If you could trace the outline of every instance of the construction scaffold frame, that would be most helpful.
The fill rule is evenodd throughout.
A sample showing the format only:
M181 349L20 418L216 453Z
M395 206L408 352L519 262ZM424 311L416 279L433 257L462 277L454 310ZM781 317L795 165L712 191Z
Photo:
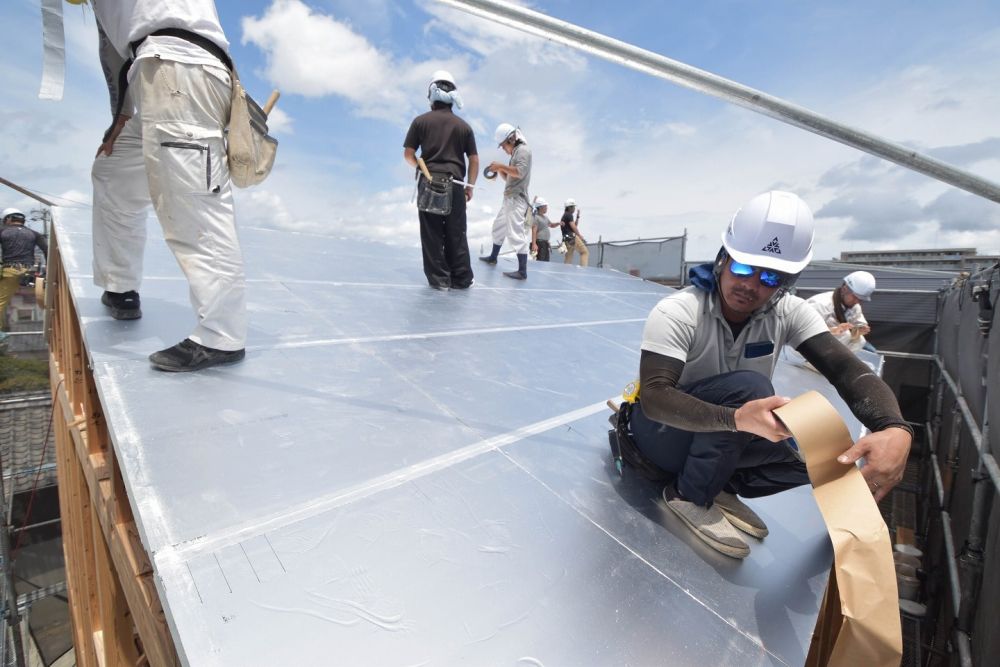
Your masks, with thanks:
M152 567L137 530L87 358L75 308L60 258L57 241L53 234L46 293L49 326L50 366L59 479L59 498L63 516L63 544L77 664L83 667L109 667L113 665L179 665L178 659L154 582Z
M946 605L940 615L950 622L949 632L961 667L971 667L975 664L972 638L977 625L993 499L1000 490L1000 468L990 446L990 388L995 387L997 378L990 383L988 367L984 369L980 426L966 397L971 388L963 386L961 379L954 378L943 355L940 333L935 333L933 354L918 354L880 351L884 356L903 360L929 362L933 388L928 397L927 420L923 425L926 443L921 463L924 479L919 487L925 500L920 532L926 537L933 532L935 519L939 522L947 588ZM956 545L956 520L953 510L960 473L962 467L970 468L973 488L969 502L966 538L960 549ZM992 285L992 276L1000 277L1000 264L972 276L943 293L939 298L938 332L945 319L946 299L963 297L962 291L976 283ZM960 348L971 354L977 341L969 339L973 336L988 338L996 319L994 308L979 310L978 332L968 324L958 332ZM962 460L962 441L971 443L976 461ZM995 288L992 300L995 304L998 293ZM925 558L933 558L936 554L925 554Z

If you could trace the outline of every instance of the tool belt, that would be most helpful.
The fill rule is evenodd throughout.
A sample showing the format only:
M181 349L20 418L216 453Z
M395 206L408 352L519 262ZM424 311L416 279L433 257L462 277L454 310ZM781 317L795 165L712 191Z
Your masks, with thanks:
M453 179L451 175L431 172L432 180L428 181L425 176L419 175L417 205L419 211L437 215L447 216L451 213L453 196Z
M221 47L203 36L187 30L176 28L165 28L153 32L148 36L168 36L180 38L198 46L217 58L231 73L231 109L227 127L226 148L231 181L237 187L243 188L261 183L270 173L275 159L278 142L268 134L267 116L262 109L243 88L233 61ZM105 142L113 129L117 118L121 114L126 90L128 85L127 74L135 57L126 60L118 74L118 99L112 124L104 136ZM131 54L135 54L145 37L130 43Z
M665 482L673 479L674 475L662 469L645 456L634 442L629 426L632 410L639 409L638 403L623 402L617 412L608 418L613 428L608 431L609 443L614 463L619 474L623 474L623 464L626 463L637 471L642 477L655 482Z

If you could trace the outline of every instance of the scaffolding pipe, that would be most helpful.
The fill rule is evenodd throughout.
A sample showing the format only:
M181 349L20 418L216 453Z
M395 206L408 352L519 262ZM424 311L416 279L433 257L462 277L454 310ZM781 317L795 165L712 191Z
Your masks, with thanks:
M879 157L996 202L1000 203L1000 185L904 146L836 121L763 92L664 56L522 7L498 0L438 0L443 4L515 29L559 43L743 107Z
M0 529L0 558L2 558L3 577L6 594L4 602L7 608L6 620L11 633L14 656L15 667L25 667L25 655L21 631L21 619L17 606L17 599L13 577L13 564L11 560L10 535L8 521L9 514L5 514Z
M989 525L988 521L993 497L992 488L987 484L983 470L985 461L981 458L972 478L975 486L972 503L972 510L967 538L962 554L959 558L959 565L963 580L961 603L958 616L958 626L963 632L972 633L978 604L979 592L983 576L985 544ZM988 389L984 401L983 411L984 417L983 440L988 443L989 424L988 417L989 395Z
M982 464L985 468L996 489L1000 491L1000 469L995 458L989 453L984 451L983 436L958 386L950 376L945 368L942 360L939 357L935 360L943 377L956 399L956 403L963 416L966 426L969 430Z
M940 473L940 469L937 463L936 453L932 452L931 457L932 462L931 469L937 495L939 507L944 508L946 507L943 481ZM930 424L928 422L928 428L930 428Z
M889 351L880 349L876 352L884 357L915 360L932 361L936 361L936 355L932 354L911 353L903 352Z
M960 667L973 667L973 663L971 655L971 643L969 635L959 629L955 629L955 641L959 654L959 663Z

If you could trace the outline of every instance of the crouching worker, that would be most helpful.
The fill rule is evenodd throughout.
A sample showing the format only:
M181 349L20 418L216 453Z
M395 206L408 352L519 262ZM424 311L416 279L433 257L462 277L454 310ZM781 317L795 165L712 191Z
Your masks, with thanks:
M641 346L639 401L623 405L635 452L645 465L638 468L648 476L665 480L664 501L699 538L723 554L744 559L751 550L737 529L760 539L768 534L767 525L738 497L752 498L770 495L810 482L785 426L771 412L790 400L774 395L771 379L781 346L789 343L831 381L857 418L872 431L837 460L846 465L866 456L863 474L877 502L901 479L913 436L889 387L830 333L818 313L801 298L785 294L812 257L813 217L807 205L793 193L774 191L757 196L733 215L715 262L692 269L692 285L661 299L647 318Z

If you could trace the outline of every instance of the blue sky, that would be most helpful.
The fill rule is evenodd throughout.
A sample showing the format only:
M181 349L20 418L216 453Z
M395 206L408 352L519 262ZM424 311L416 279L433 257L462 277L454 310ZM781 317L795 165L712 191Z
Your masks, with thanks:
M1000 207L827 140L675 85L452 10L434 1L226 0L216 3L244 83L259 100L276 86L283 94L271 126L281 142L276 170L265 184L236 194L240 223L419 245L410 171L401 158L403 136L411 118L426 109L426 87L431 72L442 67L455 73L467 106L460 112L476 130L482 161L502 158L491 140L493 128L502 121L520 124L533 148L535 164L531 191L555 203L574 197L582 209L581 231L591 241L689 234L688 258L711 257L729 215L754 193L778 187L798 192L817 213L817 258L861 248L972 246L983 252L1000 252ZM1000 3L963 1L721 2L578 2L554 0L531 3L533 8L732 79L941 158L1000 182ZM41 33L38 0L7 0L0 11L7 36L0 74L7 87L0 115L0 175L30 188L66 198L62 214L84 226L89 220L90 162L110 113L97 58L94 19L89 9L66 5L67 59L66 92L62 102L37 100L41 68ZM480 187L469 211L469 235L475 245L488 244L489 228L502 196L498 185ZM1 205L29 205L14 192L0 192Z

